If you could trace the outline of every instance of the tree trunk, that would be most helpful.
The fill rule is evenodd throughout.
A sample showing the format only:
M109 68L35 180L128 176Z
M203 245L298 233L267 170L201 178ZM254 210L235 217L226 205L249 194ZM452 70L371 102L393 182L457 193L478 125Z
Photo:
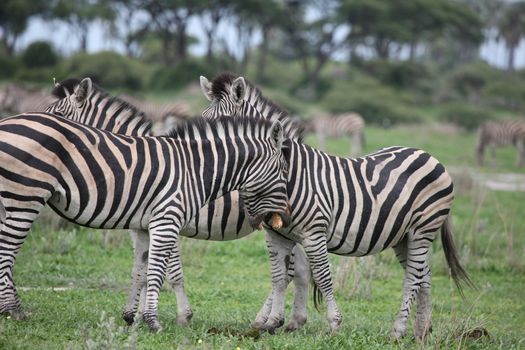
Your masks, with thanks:
M416 54L417 44L416 42L411 42L409 45L409 60L413 62L415 59Z
M514 70L514 66L515 54L516 46L514 45L508 47L508 54L507 69L508 71L512 71Z
M260 46L259 57L257 66L256 79L259 82L264 82L265 76L266 60L267 60L269 33L270 28L266 25L263 25L262 30L262 42Z
M176 38L176 56L177 61L184 61L187 57L187 46L186 29L186 25L185 21L181 20L179 20L176 25L177 29Z

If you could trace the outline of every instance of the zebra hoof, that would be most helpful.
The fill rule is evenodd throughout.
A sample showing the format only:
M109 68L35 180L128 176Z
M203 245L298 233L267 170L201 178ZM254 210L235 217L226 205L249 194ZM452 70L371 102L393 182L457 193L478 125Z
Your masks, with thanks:
M24 320L28 318L28 314L25 313L21 307L8 308L6 307L5 309L0 312L1 315L5 315L7 318L11 318L15 320L20 321Z
M143 317L144 322L147 324L151 331L155 333L159 332L163 329L162 328L157 315L156 314L144 312Z
M306 319L302 320L291 319L285 327L285 331L287 332L291 332L295 331L299 329L306 323Z
M123 320L127 323L128 326L130 326L134 323L135 313L132 311L124 311L122 315Z

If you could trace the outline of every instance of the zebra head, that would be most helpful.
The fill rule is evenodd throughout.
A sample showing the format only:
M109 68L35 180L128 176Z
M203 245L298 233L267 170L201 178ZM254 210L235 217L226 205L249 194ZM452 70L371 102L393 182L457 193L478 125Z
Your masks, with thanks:
M253 166L256 164L248 164L251 171L245 172L244 186L239 190L240 196L244 203L250 224L255 228L260 228L263 221L276 229L282 228L274 222L274 214L279 214L282 220L282 226L285 227L289 225L290 221L290 208L288 203L287 184L287 172L289 159L287 159L287 152L283 149L285 140L283 133L283 128L279 121L275 121L271 124L269 142L264 148L271 153L269 158L262 159L261 165Z
M81 122L82 120L83 107L88 103L86 103L93 90L93 84L90 78L85 78L81 80L74 78L70 78L56 84L52 92L52 93L58 100L49 106L46 110L46 112L61 116L76 121Z
M200 83L201 89L206 98L210 101L210 106L203 111L202 115L205 119L212 120L220 116L237 116L242 114L243 103L246 93L246 83L243 77L236 77L230 73L224 73L212 82L210 82L205 76L200 76Z

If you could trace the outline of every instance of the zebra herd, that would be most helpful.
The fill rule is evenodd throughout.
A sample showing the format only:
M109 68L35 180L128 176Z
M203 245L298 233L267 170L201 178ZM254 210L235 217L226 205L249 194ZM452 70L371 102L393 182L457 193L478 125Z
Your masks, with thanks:
M284 324L284 297L287 286L293 279L295 298L287 330L299 329L306 321L308 285L310 276L326 301L329 327L335 332L343 319L334 296L328 253L346 256L367 256L392 247L405 273L400 307L391 334L396 340L404 335L412 304L418 300L414 331L417 338L424 338L431 329L431 319L429 250L439 230L445 255L452 276L460 291L463 284L474 286L460 263L453 241L450 218L454 192L452 180L443 165L425 151L404 147L389 147L359 158L336 157L304 144L302 126L288 116L288 112L265 97L257 87L242 77L223 72L212 81L202 76L200 80L201 90L210 103L200 118L182 123L164 136L151 136L151 123L143 112L124 98L112 96L87 79L68 79L56 85L53 91L54 99L44 112L26 113L0 120L0 313L23 316L12 273L16 255L25 240L33 222L46 204L60 215L73 222L95 228L130 228L135 250L131 286L123 315L125 322L134 323L138 312L153 331L161 328L157 310L160 287L166 277L173 287L177 301L179 325L187 325L193 313L185 292L178 241L179 236L218 241L239 239L264 226L271 269L272 289L253 323L254 327L272 332ZM305 128L335 136L337 131L351 132L362 145L364 123L359 115L351 114L334 119L335 128L327 127L331 122Z

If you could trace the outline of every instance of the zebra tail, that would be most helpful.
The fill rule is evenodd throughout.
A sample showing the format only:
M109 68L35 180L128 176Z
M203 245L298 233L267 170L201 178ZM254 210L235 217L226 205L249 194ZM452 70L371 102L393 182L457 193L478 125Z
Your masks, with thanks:
M311 284L313 288L313 294L312 292L313 298L314 306L317 311L320 312L321 312L320 308L319 308L323 300L323 296L320 290L313 279L312 277L311 280Z
M453 240L452 231L452 226L450 216L448 216L443 225L441 231L441 236L443 248L444 252L451 275L462 298L465 299L463 291L463 284L464 284L473 289L477 289L477 287L470 278L465 270L462 266L459 260L458 254Z

